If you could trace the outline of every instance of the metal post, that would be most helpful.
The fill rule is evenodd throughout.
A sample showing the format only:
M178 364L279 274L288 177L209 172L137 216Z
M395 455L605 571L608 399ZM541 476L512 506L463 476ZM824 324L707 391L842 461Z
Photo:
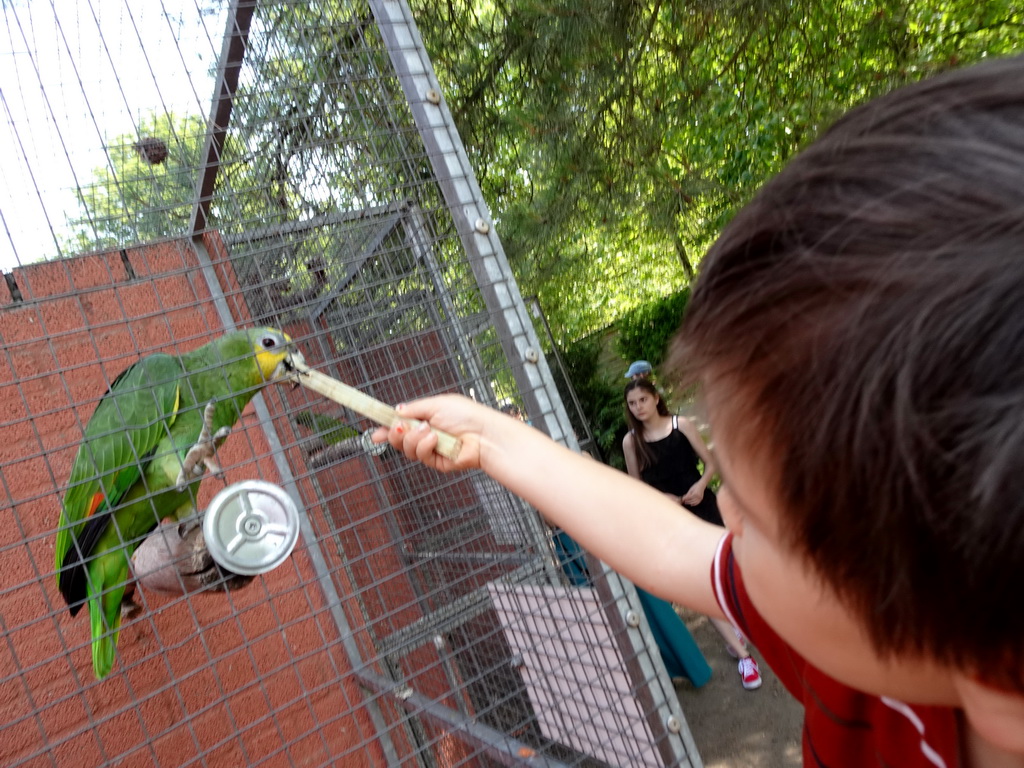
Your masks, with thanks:
M510 269L466 153L444 100L407 4L396 0L370 0L370 5L409 104L432 165L434 173L458 232L470 265L496 328L503 348L534 424L554 439L577 449L568 416L556 391L537 336Z
M282 480L282 484L300 510L300 531L304 544L338 632L340 641L353 668L365 665L346 616L334 582L309 517L306 513L298 487L262 393L258 393L252 400L260 424L268 443L273 461ZM195 240L193 247L221 323L225 330L235 330L236 324L206 247L200 240ZM367 709L383 751L392 765L399 765L398 756L383 716L375 700L371 699L367 704Z
M407 99L441 191L454 222L485 303L534 423L552 438L575 450L579 450L569 419L540 346L540 342L501 245L466 152L457 131L407 3L402 0L368 0ZM679 736L689 732L674 696L667 696L668 675L655 673L645 646L652 641L649 632L616 632L626 657L641 660L640 678L634 677L652 714L647 718L666 765L693 764L690 756L696 756L692 739ZM607 569L605 578L597 579L595 586L614 626L629 607L640 607L631 583ZM644 679L662 682L643 687ZM668 725L678 723L679 731Z
M257 0L234 0L230 9L218 69L218 75L207 130L205 145L201 156L203 164L196 187L196 193L189 232L194 237L200 235L206 228L216 180L218 174L242 64L244 59L249 31Z

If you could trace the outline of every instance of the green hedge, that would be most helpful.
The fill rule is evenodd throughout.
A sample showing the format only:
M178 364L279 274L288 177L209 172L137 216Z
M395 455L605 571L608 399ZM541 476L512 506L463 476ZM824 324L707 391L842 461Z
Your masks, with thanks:
M663 361L668 343L678 329L689 295L689 289L641 306L616 320L609 332L594 334L574 343L563 352L563 358L586 418L607 463L624 469L621 442L627 430L623 403L624 374L630 362L637 359L646 359L656 368ZM579 424L573 426L582 434Z
M648 360L656 369L663 360L666 353L668 342L678 329L690 295L688 288L680 292L640 306L615 321L614 326L617 331L616 349L625 361L631 361L639 359Z

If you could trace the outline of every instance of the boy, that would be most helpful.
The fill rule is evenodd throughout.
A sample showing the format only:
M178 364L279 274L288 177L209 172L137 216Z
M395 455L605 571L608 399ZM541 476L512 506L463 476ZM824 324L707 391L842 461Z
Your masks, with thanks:
M979 65L901 89L851 112L792 162L731 222L707 256L672 356L684 380L701 384L715 441L715 457L723 482L718 501L728 532L684 514L654 489L556 446L539 433L461 397L447 396L407 404L402 412L463 438L457 464L433 454L433 433L397 425L387 435L394 446L440 470L479 467L525 498L587 548L648 591L739 625L805 709L804 758L808 766L1024 766L1024 667L1017 661L1024 643L1024 304L1024 58Z

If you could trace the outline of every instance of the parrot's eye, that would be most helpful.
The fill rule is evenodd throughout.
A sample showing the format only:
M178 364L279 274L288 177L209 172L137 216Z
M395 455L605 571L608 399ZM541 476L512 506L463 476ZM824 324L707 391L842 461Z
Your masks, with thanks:
M264 349L268 350L273 349L278 346L279 342L275 337L268 335L261 338L261 345Z

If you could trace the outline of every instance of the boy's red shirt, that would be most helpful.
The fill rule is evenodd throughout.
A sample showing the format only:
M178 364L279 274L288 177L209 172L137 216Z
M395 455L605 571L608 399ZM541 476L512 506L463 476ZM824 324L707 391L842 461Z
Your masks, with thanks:
M749 600L739 567L732 554L732 533L727 533L721 541L712 568L712 581L717 600L730 620L749 638L790 693L804 704L803 754L805 766L849 767L882 766L897 768L956 768L959 764L958 728L955 710L946 707L912 706L892 699L865 694L836 681L808 663L768 626Z

